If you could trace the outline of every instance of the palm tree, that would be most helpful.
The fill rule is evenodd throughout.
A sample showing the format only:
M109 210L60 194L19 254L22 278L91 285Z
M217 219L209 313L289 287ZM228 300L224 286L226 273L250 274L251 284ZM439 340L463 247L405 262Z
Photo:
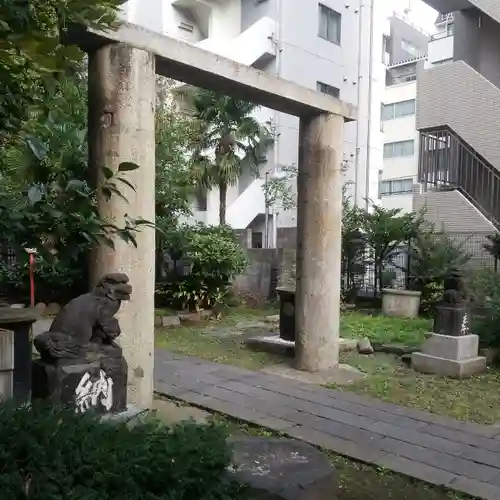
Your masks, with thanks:
M194 147L192 159L194 175L200 188L205 190L215 187L219 188L219 224L226 224L226 200L228 187L235 184L243 172L250 171L257 177L259 176L259 166L266 161L265 153L273 141L269 131L266 127L258 123L251 115L257 107L250 103L227 96L221 95L209 90L196 90L192 100L194 116L201 124L201 134Z

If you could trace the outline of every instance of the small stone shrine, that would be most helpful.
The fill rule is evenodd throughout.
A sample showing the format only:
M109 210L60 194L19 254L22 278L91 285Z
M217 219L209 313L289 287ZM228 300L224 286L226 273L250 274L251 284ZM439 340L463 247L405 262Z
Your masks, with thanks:
M83 413L91 409L98 413L117 413L126 410L127 378L127 364L122 354L122 349L114 342L121 332L118 321L114 316L119 311L122 301L130 300L132 289L127 275L118 273L105 275L93 290L72 300L60 310L48 331L37 336L34 340L34 344L41 358L33 361L32 380L32 399L48 399L55 404L61 405L74 404L76 412Z
M419 372L458 378L464 378L482 372L486 370L486 358L478 356L479 346L479 337L471 333L469 325L469 314L467 296L461 274L456 270L445 280L443 298L437 309L435 316L433 332L423 344L420 352L412 353L412 367Z

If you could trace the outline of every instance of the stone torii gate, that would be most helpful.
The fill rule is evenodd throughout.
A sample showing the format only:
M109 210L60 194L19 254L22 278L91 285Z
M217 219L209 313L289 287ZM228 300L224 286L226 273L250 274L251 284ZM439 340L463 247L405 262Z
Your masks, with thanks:
M355 110L352 106L330 97L226 59L191 45L128 23L123 23L118 30L106 32L88 30L74 34L75 40L89 54L89 165L98 178L103 165L115 170L121 162L130 161L139 165L139 169L130 173L128 178L137 188L123 191L128 203L117 196L99 202L103 214L121 223L127 213L134 217L154 221L155 215L155 73L199 87L207 88L286 113L300 117L300 129L298 189L296 323L297 327L296 368L318 373L338 366L339 315L341 256L342 180L341 168L344 121L355 119ZM147 228L137 235L138 249L117 239L115 250L102 246L96 250L90 270L94 279L108 272L127 272L134 290L132 300L123 307L119 317L123 332L120 339L129 368L128 400L140 408L151 407L153 395L154 335L155 241L154 230Z

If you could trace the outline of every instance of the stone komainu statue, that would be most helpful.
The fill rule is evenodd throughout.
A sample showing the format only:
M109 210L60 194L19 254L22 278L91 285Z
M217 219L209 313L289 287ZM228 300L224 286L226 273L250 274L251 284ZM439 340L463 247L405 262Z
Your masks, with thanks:
M93 290L72 300L61 309L47 332L41 334L34 339L34 344L43 361L56 361L62 359L74 359L83 357L90 352L100 352L108 354L121 356L121 350L114 341L119 336L121 332L118 320L114 317L120 308L122 301L130 300L132 289L127 274L113 273L104 276Z
M444 280L444 291L441 303L441 305L457 305L462 304L467 301L467 293L464 281L462 275L459 271L455 270Z

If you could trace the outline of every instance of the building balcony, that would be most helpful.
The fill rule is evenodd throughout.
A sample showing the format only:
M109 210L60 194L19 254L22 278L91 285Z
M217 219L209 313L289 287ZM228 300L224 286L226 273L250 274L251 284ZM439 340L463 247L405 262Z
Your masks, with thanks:
M433 36L429 42L428 49L428 64L431 66L452 60L454 53L454 35L449 35L445 32Z
M256 22L238 36L229 40L227 38L213 37L207 38L196 44L199 47L248 66L264 65L276 56L276 46L274 42L274 38L276 30L276 22L272 19L268 17L263 17Z
M254 220L257 215L266 213L265 212L264 180L260 178L253 180L251 183L235 201L229 205L227 212L227 222L233 229L246 229L250 223Z

